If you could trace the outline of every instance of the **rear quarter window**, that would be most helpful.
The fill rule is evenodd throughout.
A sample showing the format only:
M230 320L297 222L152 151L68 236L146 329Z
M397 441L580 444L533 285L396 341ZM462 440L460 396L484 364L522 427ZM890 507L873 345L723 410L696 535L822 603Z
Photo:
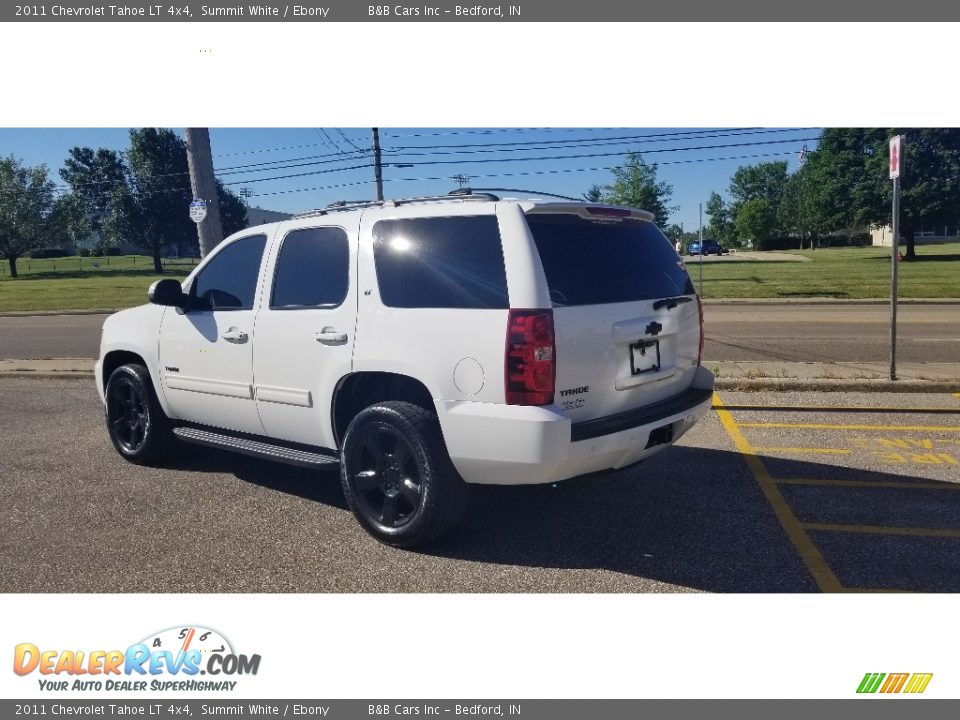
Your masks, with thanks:
M674 247L653 223L632 218L593 220L570 214L527 214L527 221L538 249L554 307L618 303L694 294L695 288Z
M373 226L375 267L382 301L386 306L401 308L455 308L480 309L509 307L505 270L498 223L494 215L381 220Z

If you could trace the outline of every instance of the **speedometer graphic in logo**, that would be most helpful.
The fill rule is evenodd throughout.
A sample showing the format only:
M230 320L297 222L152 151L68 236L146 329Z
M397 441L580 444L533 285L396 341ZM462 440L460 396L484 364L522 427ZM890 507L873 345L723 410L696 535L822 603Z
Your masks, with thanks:
M192 651L199 651L204 658L214 653L233 654L233 649L229 641L217 631L203 626L182 626L169 628L147 636L141 642L149 647L151 652L162 651L168 651L175 655Z

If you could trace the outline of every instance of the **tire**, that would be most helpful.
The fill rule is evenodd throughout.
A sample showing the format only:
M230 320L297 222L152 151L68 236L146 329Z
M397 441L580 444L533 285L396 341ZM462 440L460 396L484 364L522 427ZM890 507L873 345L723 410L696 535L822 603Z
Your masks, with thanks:
M167 454L173 441L172 426L159 404L147 368L138 364L126 364L115 369L108 380L105 392L105 414L108 434L116 450L123 458L132 463L144 465L157 463Z
M461 518L466 508L468 489L450 461L436 415L419 406L407 402L389 401L367 407L352 420L345 434L341 456L341 481L347 503L362 527L376 539L390 546L408 548L428 543L451 529Z

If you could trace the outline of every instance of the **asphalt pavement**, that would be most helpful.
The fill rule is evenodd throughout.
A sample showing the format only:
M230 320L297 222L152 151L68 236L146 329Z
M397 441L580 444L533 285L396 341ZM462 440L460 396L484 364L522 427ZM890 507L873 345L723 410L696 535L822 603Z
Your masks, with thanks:
M19 592L789 592L891 590L960 592L960 398L947 393L908 395L720 392L718 408L675 445L636 467L543 487L474 487L470 512L462 526L434 545L417 552L389 549L364 534L345 507L336 473L308 471L186 445L162 468L131 466L116 455L104 432L101 408L91 383L56 379L0 378L0 452L5 503L0 506L0 590Z

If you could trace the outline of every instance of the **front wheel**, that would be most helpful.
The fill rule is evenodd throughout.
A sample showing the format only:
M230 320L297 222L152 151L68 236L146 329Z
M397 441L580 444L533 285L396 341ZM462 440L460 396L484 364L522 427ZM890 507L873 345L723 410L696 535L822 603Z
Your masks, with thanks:
M436 415L419 406L406 402L390 401L367 407L352 420L344 437L341 460L341 481L347 502L362 527L380 542L397 547L411 547L431 542L459 522L466 505L467 488L450 461Z
M161 459L169 448L173 437L170 423L158 402L147 369L140 364L128 364L119 367L112 372L105 388L107 430L112 443L119 454L127 460L136 464L151 464Z

